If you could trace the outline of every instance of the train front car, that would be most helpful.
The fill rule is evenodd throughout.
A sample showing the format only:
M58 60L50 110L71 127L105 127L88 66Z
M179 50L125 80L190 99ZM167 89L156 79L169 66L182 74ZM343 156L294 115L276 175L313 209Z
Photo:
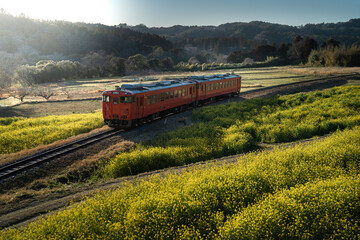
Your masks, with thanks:
M134 94L130 91L116 87L116 90L111 91L107 91L103 93L103 107L102 105L103 113L104 123L114 128L130 128L132 125L132 114L136 105L135 98Z

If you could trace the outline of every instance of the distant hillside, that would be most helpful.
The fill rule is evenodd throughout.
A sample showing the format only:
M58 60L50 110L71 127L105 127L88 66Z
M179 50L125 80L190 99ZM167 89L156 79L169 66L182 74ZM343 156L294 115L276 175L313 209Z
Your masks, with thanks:
M23 17L17 17L4 13L0 13L0 51L11 53L18 53L23 56L29 61L36 61L44 56L49 56L53 59L71 59L76 60L84 56L87 52L104 50L109 54L113 54L116 56L126 58L137 53L147 54L152 51L152 46L160 46L165 49L170 49L172 45L171 42L160 36L148 33L142 33L131 29L98 24L75 23L60 21L44 21L34 20Z
M258 44L274 44L279 45L283 43L292 43L295 38L299 35L305 37L309 37L314 39L320 44L329 38L333 38L340 42L350 45L360 40L360 19L352 19L347 22L314 24L308 24L304 26L294 26L284 25L255 21L248 23L243 23L239 22L233 23L228 23L217 26L182 26L178 25L170 27L155 27L149 28L144 25L139 25L131 27L127 26L129 28L140 32L156 34L167 38L177 45L184 45L190 42L201 47L201 45L210 44L205 39L213 39L213 41L221 37L223 42L230 39L237 44L239 41L244 43L245 47L250 48L249 41ZM245 43L249 44L247 47Z

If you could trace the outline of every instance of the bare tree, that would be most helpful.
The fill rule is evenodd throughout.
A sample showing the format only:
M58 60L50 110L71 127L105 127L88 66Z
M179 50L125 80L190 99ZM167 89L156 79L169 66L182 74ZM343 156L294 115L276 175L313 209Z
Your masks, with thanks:
M22 102L24 102L24 98L29 95L31 95L32 91L30 89L26 88L16 88L18 89L13 89L9 90L9 95L20 100Z
M51 88L47 88L43 87L45 88L39 88L41 89L37 90L36 94L37 96L41 96L42 97L48 101L50 98L51 97L55 95L55 93Z
M71 99L71 93L70 89L63 87L62 89L61 87L61 92L67 96L67 99Z

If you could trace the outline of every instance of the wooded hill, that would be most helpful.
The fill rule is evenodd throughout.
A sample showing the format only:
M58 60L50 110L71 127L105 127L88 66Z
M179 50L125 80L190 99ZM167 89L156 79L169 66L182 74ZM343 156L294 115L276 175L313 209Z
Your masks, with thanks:
M296 36L300 36L312 38L321 43L330 38L336 39L337 41L350 45L360 40L360 19L352 19L347 22L314 24L307 24L303 26L293 26L269 23L265 22L255 21L248 23L237 22L233 23L228 23L217 26L182 26L178 25L170 27L155 27L149 28L144 25L130 26L124 24L120 25L140 32L156 34L165 37L173 42L176 46L181 47L187 44L205 49L212 49L226 53L231 48L238 47L234 50L241 50L241 48L249 50L255 46L267 44L274 44L278 46L283 43L292 43Z
M171 42L160 36L153 34L139 32L131 29L98 24L75 23L60 21L44 21L34 20L24 17L15 17L9 14L4 13L0 13L0 50L9 53L18 53L22 55L29 61L33 60L35 63L43 56L49 56L54 60L61 60L65 59L78 60L90 51L97 51L104 50L109 54L113 54L119 57L128 57L139 53L143 54L147 54L152 51L152 46L160 46L166 50L172 47Z

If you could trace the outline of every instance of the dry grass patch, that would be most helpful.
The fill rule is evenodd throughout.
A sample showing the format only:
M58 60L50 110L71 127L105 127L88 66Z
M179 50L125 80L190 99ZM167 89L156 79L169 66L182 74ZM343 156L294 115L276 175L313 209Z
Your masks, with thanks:
M356 73L359 74L360 72L360 67L313 67L288 67L288 70L295 73L300 73L316 75L333 75L352 74Z

